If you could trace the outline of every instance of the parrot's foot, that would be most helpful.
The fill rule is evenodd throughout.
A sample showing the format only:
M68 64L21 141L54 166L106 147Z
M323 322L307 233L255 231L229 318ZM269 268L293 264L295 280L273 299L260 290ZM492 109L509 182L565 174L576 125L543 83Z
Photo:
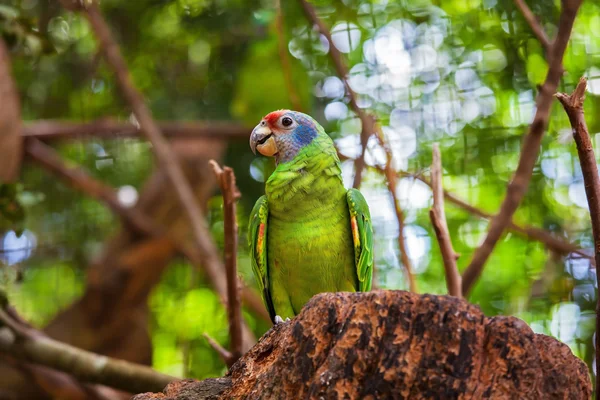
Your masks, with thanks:
M289 317L284 321L281 316L277 315L275 317L275 325L290 321L290 319Z

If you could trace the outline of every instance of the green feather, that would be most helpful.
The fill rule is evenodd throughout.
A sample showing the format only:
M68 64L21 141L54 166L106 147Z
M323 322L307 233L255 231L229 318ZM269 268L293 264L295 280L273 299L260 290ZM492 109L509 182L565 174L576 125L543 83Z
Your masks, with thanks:
M257 282L262 299L267 309L272 320L274 321L275 313L270 296L268 281L267 266L266 237L267 232L268 204L267 197L263 195L258 200L252 210L249 225L248 236L253 272Z
M372 227L367 203L359 191L352 189L348 191L343 186L340 163L332 141L319 125L319 133L313 141L300 150L293 160L280 164L266 182L266 195L258 200L251 214L249 234L253 270L266 306L272 319L276 314L283 318L295 316L311 297L322 292L351 291L368 291L371 287L373 264L373 250ZM355 221L356 233L352 229L352 217ZM261 237L261 223L263 228Z
M355 260L359 282L359 291L363 292L371 290L374 261L373 248L373 237L371 221L368 205L362 194L356 189L350 189L347 193L347 199L350 212L350 216L356 218L357 228L356 236L358 240L354 240L354 244Z

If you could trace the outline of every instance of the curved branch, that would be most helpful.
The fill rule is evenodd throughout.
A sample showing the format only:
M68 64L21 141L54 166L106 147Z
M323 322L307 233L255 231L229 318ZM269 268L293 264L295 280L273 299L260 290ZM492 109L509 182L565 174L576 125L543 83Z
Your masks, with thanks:
M486 262L513 216L527 190L540 149L541 143L549 118L553 97L562 74L562 60L571 35L572 27L582 0L564 0L560 20L558 32L549 56L550 67L544 83L536 100L537 109L534 119L524 140L517 169L513 178L507 188L507 192L497 215L492 218L487 235L481 246L477 248L469 265L463 274L463 295L467 295L482 271Z
M350 107L359 118L362 124L361 143L362 148L360 157L354 161L355 169L355 175L353 185L354 188L359 188L362 178L362 173L365 165L364 158L369 137L376 131L375 123L375 119L358 106L356 94L350 86L348 80L349 72L341 54L333 42L331 34L327 27L318 17L313 6L307 0L299 0L307 18L313 25L317 27L320 33L325 36L329 44L329 53L337 73L344 85L349 98L349 103Z

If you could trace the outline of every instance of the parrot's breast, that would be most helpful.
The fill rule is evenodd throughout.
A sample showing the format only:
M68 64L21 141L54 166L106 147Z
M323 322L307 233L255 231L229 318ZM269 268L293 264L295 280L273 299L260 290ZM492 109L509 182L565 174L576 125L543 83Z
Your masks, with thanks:
M267 262L269 266L269 280L272 288L281 288L285 293L273 293L274 297L280 301L282 296L288 296L295 315L313 295L323 292L344 291L358 291L358 284L348 205L346 195L347 191L343 185L339 161L330 139L326 137L322 143L317 140L313 148L309 147L299 154L291 163L279 166L267 182L266 192L269 204L269 213L267 239Z
M314 204L316 210L321 208L320 217L310 218L300 218L296 221L271 215L269 219L269 227L267 241L269 272L271 281L277 281L287 291L294 313L298 313L305 303L312 297L320 292L356 291L358 286L348 208L344 195L323 204Z

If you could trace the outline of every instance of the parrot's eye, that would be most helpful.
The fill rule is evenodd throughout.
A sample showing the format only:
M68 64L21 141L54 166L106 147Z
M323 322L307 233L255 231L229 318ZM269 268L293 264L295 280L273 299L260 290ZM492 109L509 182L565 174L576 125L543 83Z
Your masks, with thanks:
M281 121L281 122L284 127L288 127L292 125L293 124L293 120L289 117L284 117Z

